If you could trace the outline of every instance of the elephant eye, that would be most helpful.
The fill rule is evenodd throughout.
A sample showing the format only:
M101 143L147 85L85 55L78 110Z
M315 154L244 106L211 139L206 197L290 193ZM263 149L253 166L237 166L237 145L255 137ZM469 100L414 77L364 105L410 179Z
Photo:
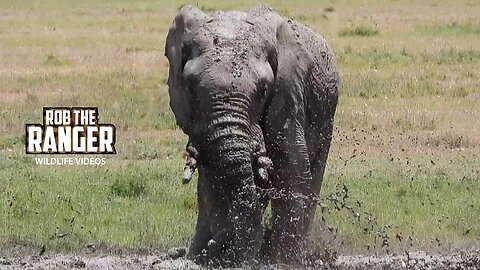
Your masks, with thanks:
M191 58L191 50L189 46L184 45L183 47L182 45L182 70L184 69L186 64Z

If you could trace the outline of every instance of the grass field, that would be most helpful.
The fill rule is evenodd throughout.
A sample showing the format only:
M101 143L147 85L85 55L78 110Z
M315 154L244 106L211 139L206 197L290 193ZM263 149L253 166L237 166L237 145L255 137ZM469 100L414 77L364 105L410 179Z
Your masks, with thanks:
M77 252L92 243L109 248L149 248L160 249L187 244L193 232L196 213L195 184L184 186L180 182L186 138L176 125L169 107L166 82L168 63L163 54L165 36L172 19L185 1L113 1L0 1L0 254L16 247L38 248L44 244L48 251ZM342 80L341 96L337 112L335 135L322 191L324 214L319 209L318 227L337 234L324 235L324 239L339 242L347 250L363 250L369 245L377 250L386 249L385 241L393 249L441 246L480 246L480 3L475 0L447 1L302 1L268 1L279 13L303 22L324 35L336 53ZM101 122L112 123L117 127L117 156L107 158L105 166L36 166L33 156L25 156L24 131L25 123L41 123L43 106L97 106ZM197 5L206 12L222 9L246 10L255 6L254 1L209 1ZM349 189L345 204L335 209L334 197L344 196L344 185Z

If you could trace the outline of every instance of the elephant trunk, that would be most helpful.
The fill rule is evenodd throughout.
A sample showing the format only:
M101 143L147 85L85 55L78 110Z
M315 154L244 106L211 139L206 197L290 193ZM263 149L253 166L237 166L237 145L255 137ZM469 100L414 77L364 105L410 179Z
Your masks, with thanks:
M262 208L260 204L260 197L256 188L254 172L256 161L254 155L257 138L252 138L250 125L246 117L242 117L242 114L229 111L228 113L224 112L218 113L223 116L214 119L209 127L212 132L207 141L211 151L207 151L213 156L209 157L212 167L216 172L216 177L225 187L227 200L229 204L229 214L228 218L230 226L228 230L233 232L227 234L233 236L232 247L232 251L235 257L240 261L247 260L252 257L260 248L263 235L262 216Z

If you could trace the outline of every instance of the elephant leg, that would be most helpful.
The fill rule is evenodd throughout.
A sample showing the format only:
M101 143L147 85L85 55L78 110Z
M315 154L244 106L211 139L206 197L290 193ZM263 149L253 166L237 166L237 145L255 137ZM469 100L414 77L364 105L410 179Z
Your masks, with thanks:
M274 172L272 180L272 185L279 194L276 198L272 199L272 235L271 239L272 247L272 256L275 261L290 263L295 263L300 261L304 253L304 243L308 220L307 215L310 211L312 195L312 179L306 143L304 134L301 123L294 121L289 128L283 131L283 139L278 146L272 153L272 158L274 165Z
M200 178L197 185L198 198L197 196L198 210L198 214L196 226L194 235L187 254L187 258L198 262L199 263L204 263L205 258L205 252L207 249L208 241L212 238L212 234L210 230L210 225L209 220L207 216L207 211L206 207L208 207L207 202L205 196L205 192L204 181Z
M308 144L312 150L310 154L309 153L310 158L312 179L311 192L312 196L318 196L320 192L325 170L331 142L333 127L333 121L328 121L321 127L320 131L315 133L315 135L311 136L311 140ZM306 226L305 230L309 232L314 221L315 214L317 206L317 201L311 201L311 204L307 207L305 215L306 217Z
M298 210L302 211L295 202L284 200L274 200L272 203L273 211L271 241L271 255L274 262L278 262L289 263L297 261L297 259L301 250L301 221L303 214L298 212L294 213L293 211Z
M301 260L304 251L304 246L305 234L307 226L306 221L306 216L309 211L308 198L301 192L295 192L295 189L285 188L286 192L282 194L291 194L282 198L274 199L272 201L272 221L271 244L271 254L274 261L288 263L295 263Z
M206 218L203 214L199 213L196 226L195 233L193 237L192 241L189 247L187 255L186 254L187 259L191 259L198 263L203 264L205 263L206 257L207 243L211 237L211 233L209 229L208 222Z

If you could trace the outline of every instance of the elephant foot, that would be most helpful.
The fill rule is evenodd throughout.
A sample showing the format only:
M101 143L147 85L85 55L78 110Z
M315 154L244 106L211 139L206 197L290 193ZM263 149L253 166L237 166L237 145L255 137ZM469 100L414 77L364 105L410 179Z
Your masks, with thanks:
M191 260L199 264L204 265L206 260L206 258L207 242L210 237L210 235L209 231L203 228L201 229L197 229L190 245L186 254L185 258Z
M236 258L235 253L232 248L233 238L233 232L232 228L228 228L222 230L216 234L211 239L207 241L204 236L202 239L196 239L201 241L193 241L186 256L186 258L191 260L198 264L203 266L214 267L231 267L235 266Z
M231 244L233 240L233 229L234 228L231 227L224 229L219 232L211 239L207 242L208 251L213 253L226 248L231 245Z
M208 250L204 249L197 253L194 253L189 251L186 256L186 259L191 260L197 264L199 265L206 266L208 265L208 256L207 251Z
M235 245L235 237L232 229L224 229L216 234L215 236L206 243L206 247L201 250L190 249L186 257L198 264L207 267L218 267L222 268L239 267L243 265L247 265L250 267L263 260L256 251L253 256L246 256L246 251L251 247L239 247ZM268 237L272 233L267 233ZM265 247L265 251L269 249Z

